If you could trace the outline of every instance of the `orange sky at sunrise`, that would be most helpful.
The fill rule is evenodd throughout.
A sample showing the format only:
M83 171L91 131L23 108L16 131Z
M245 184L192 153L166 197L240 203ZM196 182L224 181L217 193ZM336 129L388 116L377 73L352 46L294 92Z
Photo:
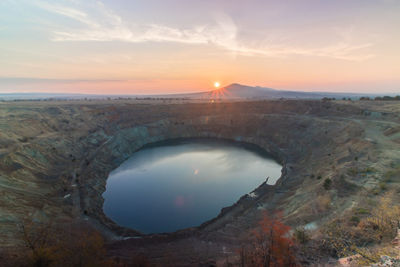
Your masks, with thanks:
M214 89L214 82L218 81L223 86L234 83L291 90L345 92L400 93L400 35L398 29L400 25L400 2L388 0L347 0L331 1L315 0L293 1L229 1L225 0L185 1L181 0L117 1L73 0L46 1L9 0L0 2L0 93L30 92L110 94L150 94L196 92Z

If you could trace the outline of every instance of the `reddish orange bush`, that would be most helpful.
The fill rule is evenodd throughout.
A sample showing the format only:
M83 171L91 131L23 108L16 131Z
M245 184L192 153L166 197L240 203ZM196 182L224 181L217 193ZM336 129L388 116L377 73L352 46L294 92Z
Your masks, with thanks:
M294 243L291 235L290 234L290 227L282 223L282 214L278 213L271 217L265 213L262 220L260 222L260 227L254 230L248 245L243 247L240 253L241 266L262 266L269 267L292 266L298 266L294 252Z

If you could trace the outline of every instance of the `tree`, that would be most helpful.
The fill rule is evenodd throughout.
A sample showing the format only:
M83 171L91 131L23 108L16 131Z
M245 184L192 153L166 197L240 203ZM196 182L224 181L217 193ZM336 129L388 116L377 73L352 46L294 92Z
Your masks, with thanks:
M19 226L21 238L25 246L30 252L28 261L34 266L43 267L50 266L52 262L56 261L55 250L52 228L50 223L37 223L33 221L27 221L29 220L22 222Z
M296 259L294 252L294 243L290 233L290 227L282 223L282 214L278 213L271 217L267 213L263 213L263 218L260 222L258 228L252 231L249 245L242 247L240 254L241 266L261 266L268 267L291 266L297 266Z
M32 266L42 267L53 266L111 266L111 261L106 258L106 254L103 237L96 231L89 226L83 223L59 224L49 222L45 223L35 222L30 220L26 220L20 224L20 230L21 238L25 247L28 248L28 257L24 260Z

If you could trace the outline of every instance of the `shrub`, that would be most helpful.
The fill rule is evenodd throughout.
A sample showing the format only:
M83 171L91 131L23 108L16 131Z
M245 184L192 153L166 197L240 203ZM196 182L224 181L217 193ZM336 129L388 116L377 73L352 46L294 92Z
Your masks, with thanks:
M355 168L351 168L348 170L348 174L351 176L354 176L358 174L358 170Z
M383 181L388 182L392 180L392 179L396 177L400 177L400 168L396 168L395 170L390 170L385 173L383 179Z
M303 228L296 228L294 232L294 236L297 241L301 244L306 244L311 239L307 230L302 227Z
M366 168L361 172L367 173L371 173L376 172L376 169L372 167L368 167Z
M398 224L400 220L400 206L394 200L394 192L389 192L380 198L377 206L371 211L371 215L363 219L360 223L360 227L363 231L365 236L370 236L374 240L378 242L385 240L391 240L396 236Z
M31 221L25 221L20 224L20 236L24 245L28 250L26 261L33 266L110 266L111 262L106 258L106 254L103 237L95 230L88 225L80 223L73 223L69 225L52 223L42 223Z
M360 223L360 218L357 216L352 216L350 219L350 221L356 225L358 225L359 221Z
M273 216L268 216L265 212L263 218L260 222L260 227L253 231L250 240L246 240L245 244L239 252L240 254L240 266L297 266L294 250L294 243L290 234L290 227L281 222L282 215L279 213Z
M328 178L324 180L323 186L325 190L329 190L331 188L332 180Z
M379 185L380 190L383 191L387 189L387 187L385 182L380 182Z
M355 212L356 214L361 215L369 215L370 213L371 212L367 209L363 208L358 208Z
M323 213L327 211L330 208L331 204L331 197L329 194L325 194L317 197L314 201L315 207L317 212L319 213Z
M379 195L381 191L379 187L374 187L373 190L372 188L370 192L374 195Z

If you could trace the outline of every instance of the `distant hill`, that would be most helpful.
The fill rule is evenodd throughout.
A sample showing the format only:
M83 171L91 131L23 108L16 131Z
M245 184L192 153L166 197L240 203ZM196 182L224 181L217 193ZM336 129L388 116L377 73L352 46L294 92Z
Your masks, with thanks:
M52 99L66 100L89 99L101 99L134 98L175 98L198 99L215 99L222 100L245 99L278 99L282 98L291 99L321 99L325 97L340 99L344 97L347 98L357 99L364 96L373 97L378 96L377 94L349 93L342 93L308 92L299 91L279 90L265 87L255 86L255 87L233 83L233 84L214 90L196 93L176 94L150 95L106 95L84 94L52 93L18 93L0 94L0 100L29 100Z
M222 99L275 99L283 98L294 99L321 99L325 97L333 98L344 98L342 97L351 98L358 98L362 96L374 96L376 95L366 94L344 93L334 93L312 92L294 91L282 90L278 90L270 88L257 86L255 87L234 83L225 87L207 92L188 94L181 95L182 97L195 98L199 98Z

